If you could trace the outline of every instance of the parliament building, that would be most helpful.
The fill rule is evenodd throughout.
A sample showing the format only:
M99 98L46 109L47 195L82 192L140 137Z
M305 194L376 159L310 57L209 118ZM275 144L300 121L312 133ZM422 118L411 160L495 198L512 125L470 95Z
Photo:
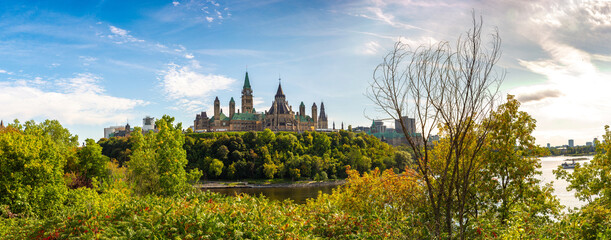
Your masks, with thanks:
M218 97L214 100L214 111L213 116L208 116L206 112L202 112L196 115L193 127L195 132L216 131L261 131L266 128L276 131L292 131L296 132L311 131L328 128L327 116L324 107L324 103L320 103L320 115L315 102L311 108L311 116L306 115L304 102L301 102L298 112L294 112L286 99L280 83L279 84L274 100L270 109L264 112L256 112L253 106L253 93L248 76L248 72L246 72L241 99L241 111L235 109L235 102L233 96L229 102L229 115L223 114Z

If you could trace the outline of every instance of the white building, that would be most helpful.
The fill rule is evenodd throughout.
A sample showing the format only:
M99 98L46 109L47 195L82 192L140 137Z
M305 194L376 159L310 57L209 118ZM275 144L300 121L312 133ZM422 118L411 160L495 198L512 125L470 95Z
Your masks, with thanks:
M142 128L143 132L147 132L155 129L155 119L154 117L146 116L147 117L143 118L143 124Z

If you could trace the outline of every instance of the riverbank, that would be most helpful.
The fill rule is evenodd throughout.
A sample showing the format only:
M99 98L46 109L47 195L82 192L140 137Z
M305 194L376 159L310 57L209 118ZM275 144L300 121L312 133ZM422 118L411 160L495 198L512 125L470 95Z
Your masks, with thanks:
M236 182L224 181L207 181L200 183L192 185L196 188L201 189L217 189L240 188L288 188L311 187L329 187L342 185L346 183L346 180L331 180L327 181L308 181L286 182L256 182L240 181Z

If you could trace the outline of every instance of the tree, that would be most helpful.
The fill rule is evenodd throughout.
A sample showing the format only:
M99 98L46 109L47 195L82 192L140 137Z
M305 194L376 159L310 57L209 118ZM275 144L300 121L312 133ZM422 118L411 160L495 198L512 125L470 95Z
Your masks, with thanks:
M275 174L278 172L278 167L272 162L268 162L270 163L265 163L263 166L263 170L265 177L269 179L273 179Z
M501 40L496 30L490 35L492 39L487 48L481 41L482 23L473 16L473 25L464 37L459 37L453 49L448 42L442 42L429 46L420 46L412 50L405 43L397 42L392 50L376 68L367 95L377 106L381 110L400 123L401 129L413 151L418 169L424 182L427 196L426 206L430 213L433 234L438 238L444 235L455 237L454 224L458 223L459 237L465 238L468 199L473 182L473 175L479 173L478 156L482 150L490 127L484 121L493 110L499 86L505 74L497 72L495 66L500 57L500 48ZM437 127L441 127L446 143L443 154L431 156L430 145L425 144ZM420 136L412 136L407 129L407 124L401 116L414 115Z
M22 125L16 121L0 131L0 205L6 205L10 207L10 211L21 214L40 216L57 212L65 201L68 190L63 180L64 168L66 162L67 154L73 155L77 143L76 136L73 136L55 120L48 120L41 124L37 124L33 121L29 121Z
M219 177L221 174L224 166L223 162L217 159L214 159L210 164L208 171L209 175L213 177Z
M575 196L582 201L586 201L588 204L582 207L579 212L572 214L568 220L574 227L574 231L579 233L581 239L603 239L611 234L611 193L611 186L609 183L611 180L611 131L608 125L605 128L605 134L602 136L603 140L596 142L596 153L593 159L588 163L578 164L572 173L569 173L560 166L554 172L558 178L562 178L569 182L568 191L575 190Z
M533 224L541 223L541 221L550 221L549 216L559 214L559 203L553 192L551 185L541 186L537 176L542 173L537 170L541 165L537 156L543 149L535 145L535 138L531 135L536 126L536 121L528 113L518 110L520 103L511 95L507 95L507 102L503 104L494 112L489 120L491 128L485 151L482 155L482 165L480 174L473 192L473 198L479 200L472 206L500 228L506 228L512 214L516 213Z
M93 139L86 139L86 145L78 150L77 153L79 161L79 169L81 173L85 177L90 180L97 179L98 181L106 179L109 175L108 163L110 162L108 157L102 154L102 147L96 143Z
M188 175L184 169L187 164L186 153L183 148L184 142L184 136L182 133L182 123L173 124L174 118L166 115L154 122L160 131L157 133L150 132L143 136L139 127L136 127L131 137L133 149L131 160L128 164L128 168L130 171L130 179L135 183L136 191L143 194L151 193L169 196L191 189L189 182L198 180L202 173L197 170L192 170Z

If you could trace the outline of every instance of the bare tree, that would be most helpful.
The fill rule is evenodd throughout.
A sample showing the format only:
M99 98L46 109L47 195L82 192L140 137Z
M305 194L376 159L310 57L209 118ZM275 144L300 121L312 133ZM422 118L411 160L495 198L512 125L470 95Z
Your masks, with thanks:
M428 46L420 46L412 50L409 46L399 41L384 59L376 68L367 95L381 110L399 122L410 147L413 149L418 169L426 189L427 199L426 206L430 210L431 230L438 237L446 234L452 238L458 229L458 236L465 238L465 231L472 210L468 204L474 177L478 172L479 166L478 156L484 145L489 128L485 120L494 109L499 87L504 77L504 71L498 72L495 67L501 55L500 46L501 40L496 29L492 32L490 44L485 46L481 40L482 20L473 17L473 27L460 37L453 48L447 41ZM442 129L440 133L444 142L444 154L432 156L431 145L427 143L437 129ZM419 134L409 133L402 116L414 116Z

